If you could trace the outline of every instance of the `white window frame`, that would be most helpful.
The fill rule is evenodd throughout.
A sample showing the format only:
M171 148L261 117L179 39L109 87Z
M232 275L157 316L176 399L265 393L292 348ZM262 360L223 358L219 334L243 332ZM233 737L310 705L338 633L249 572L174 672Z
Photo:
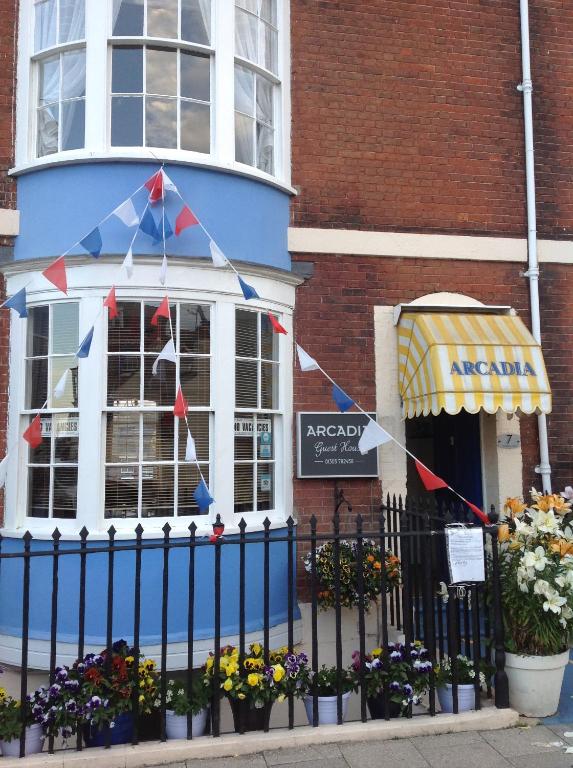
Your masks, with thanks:
M110 48L112 44L151 44L209 53L212 60L211 99L211 154L175 149L154 148L154 155L164 162L179 162L240 173L292 193L293 189L290 185L290 0L278 0L277 8L278 42L278 77L261 68L259 72L281 83L275 98L275 143L274 174L270 175L253 166L235 162L234 115L234 0L212 0L212 37L210 46L153 38L111 37L112 0L86 3L86 74L85 147L80 150L70 150L37 158L35 152L35 116L37 85L32 62L38 56L34 52L34 25L33 0L24 0L20 3L16 113L17 121L15 174L29 169L78 160L113 159L149 159L149 147L110 147L111 61ZM81 46L84 40L58 46L61 51ZM258 66L238 58L253 69Z
M280 369L278 398L284 408L276 418L275 453L275 510L243 514L251 530L261 526L267 516L274 527L282 527L292 512L292 309L294 305L294 286L300 281L289 276L279 278L271 271L259 270L255 277L261 297L272 296L272 302L264 298L245 304L234 274L211 268L181 264L170 266L169 281L164 290L132 287L126 279L118 277L120 261L81 266L68 263L68 296L59 299L56 289L45 289L46 281L39 276L46 263L41 259L22 270L21 264L7 267L7 294L12 295L28 284L28 306L80 300L79 339L83 338L95 321L95 329L89 357L79 361L79 408L80 430L77 515L75 520L27 518L27 445L22 437L21 414L25 409L25 363L26 323L11 312L10 335L10 386L8 432L7 438L9 463L5 494L5 535L22 535L28 528L36 538L49 538L57 524L64 538L76 539L84 524L93 539L104 538L111 524L118 530L118 537L131 538L136 525L141 521L147 537L162 536L161 528L167 521L173 528L172 536L188 536L190 522L196 522L199 535L209 534L214 516L220 512L228 533L236 532L241 515L234 513L233 471L234 453L235 307L273 312L288 332L288 336L278 335ZM106 371L103 363L107 352L106 319L100 312L103 300L115 281L117 300L161 300L166 292L173 301L214 305L211 321L211 404L214 410L214 425L211 431L211 466L210 489L215 501L207 515L164 518L104 519L105 432L102 427L106 403ZM157 273L157 261L151 257L138 262L139 286L155 285Z

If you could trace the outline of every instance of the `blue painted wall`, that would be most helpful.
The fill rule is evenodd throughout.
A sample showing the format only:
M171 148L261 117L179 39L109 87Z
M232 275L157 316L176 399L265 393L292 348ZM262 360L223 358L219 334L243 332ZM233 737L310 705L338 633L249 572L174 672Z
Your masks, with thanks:
M142 551L141 592L141 644L155 644L161 641L162 584L163 550ZM108 553L87 555L86 608L86 643L105 646L106 630ZM169 559L168 642L187 642L189 549L171 549ZM196 546L194 632L195 640L212 638L214 634L214 545ZM50 640L53 557L31 557L30 608L30 639ZM77 643L80 556L70 554L59 557L58 624L58 641ZM113 638L130 640L133 636L135 552L115 552ZM18 637L22 635L23 558L3 559L0 565L0 633ZM221 635L239 634L239 546L226 543L221 546ZM280 529L271 532L270 557L270 626L288 621L287 543L272 540L287 533ZM247 543L246 551L246 632L263 630L263 543ZM2 552L23 552L23 540L6 538L2 542ZM52 550L50 541L32 540L32 550ZM62 551L79 549L79 542L63 542L59 545ZM89 543L90 550L105 546L104 542ZM247 535L247 541L254 536L261 537L260 533ZM228 541L238 541L238 537L227 537ZM117 546L130 542L118 541Z
M18 207L21 213L20 234L16 239L15 258L19 260L43 257L52 258L59 256L75 242L82 238L105 216L128 197L156 171L159 165L140 162L103 162L59 166L37 170L23 175L17 180ZM229 259L256 263L290 270L290 258L287 248L287 232L289 220L289 195L281 190L248 177L190 166L166 165L165 169L187 203ZM209 240L198 225L167 241L167 255L194 257L209 257ZM134 231L127 228L114 216L102 226L103 254L126 254ZM134 246L134 254L155 254L160 258L163 252L162 242L154 247L149 236L139 233ZM167 193L166 213L173 226L182 203L174 193ZM147 198L147 190L141 190L133 201L139 213L143 211ZM153 207L155 218L159 220L161 204ZM80 247L71 253L86 255Z

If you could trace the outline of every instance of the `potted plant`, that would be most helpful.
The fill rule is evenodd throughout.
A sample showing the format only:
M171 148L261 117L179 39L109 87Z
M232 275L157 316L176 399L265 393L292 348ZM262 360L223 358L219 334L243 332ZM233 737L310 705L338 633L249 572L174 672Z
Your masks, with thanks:
M379 545L373 539L362 539L363 604L366 611L381 593L381 577L382 563L384 562L386 577L386 591L388 592L400 582L400 561L392 552L386 551L384 555ZM340 540L339 545L339 560L340 604L350 609L359 606L357 566L357 541ZM335 574L334 566L336 555L334 542L327 542L316 549L316 574L319 587L317 597L320 607L326 609L334 606L336 601ZM304 559L305 570L310 574L312 569L312 553L307 553Z
M366 685L367 703L372 719L386 719L386 706L385 687L388 691L388 714L391 718L407 714L413 704L417 704L429 686L429 677L432 667L427 649L418 641L411 643L409 653L402 643L389 644L386 651L386 657L382 648L376 648L364 658L364 680ZM359 652L355 651L353 655L353 669L358 677L361 670L361 660Z
M475 709L475 682L476 672L473 661L460 653L456 658L455 668L456 672L458 705L458 712L469 711ZM438 698L442 712L449 713L453 712L453 679L452 660L445 657L435 669L435 685L437 690ZM480 688L485 688L487 676L493 674L494 668L483 661L478 672Z
M0 688L0 753L7 757L19 757L20 751L20 739L22 724L22 707L20 702L7 694L5 688ZM26 701L24 705L27 709L26 718L25 755L38 753L42 751L43 743L42 725L35 723Z
M208 708L210 693L209 681L202 675L193 676L191 695L188 694L186 687L181 681L171 680L168 685L166 698L168 706L166 713L166 734L168 739L187 739L187 732L188 713L191 713L192 717L191 727L193 736L202 736L206 731Z
M343 669L339 671L336 667L328 667L324 665L315 675L311 670L307 676L306 693L304 697L304 703L309 724L313 725L313 703L315 694L318 700L318 725L334 724L338 723L337 714L338 690L342 695L342 721L346 717L350 695L357 689L357 680L353 669Z
M70 670L67 666L56 667L52 684L47 686L40 686L34 693L27 696L27 704L30 709L34 721L39 724L45 736L54 737L61 736L65 741L77 732L84 714L84 708L81 693L81 683L75 670Z
M501 529L500 560L500 575L506 650L506 672L508 677L510 705L524 715L538 717L550 716L557 711L565 667L569 658L568 642L573 620L573 535L571 524L571 501L563 495L539 493L532 488L531 496L532 503L528 506L513 499L506 504L507 530Z

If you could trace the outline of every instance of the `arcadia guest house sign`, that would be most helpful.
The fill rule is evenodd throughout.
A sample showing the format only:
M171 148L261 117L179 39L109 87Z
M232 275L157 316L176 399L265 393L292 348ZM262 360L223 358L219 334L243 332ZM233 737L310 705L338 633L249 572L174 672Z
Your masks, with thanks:
M358 443L368 420L366 415L358 413L314 412L302 412L298 414L297 445L297 477L302 478L378 477L377 451L370 451L363 456L358 449ZM376 414L371 414L372 418L376 418Z

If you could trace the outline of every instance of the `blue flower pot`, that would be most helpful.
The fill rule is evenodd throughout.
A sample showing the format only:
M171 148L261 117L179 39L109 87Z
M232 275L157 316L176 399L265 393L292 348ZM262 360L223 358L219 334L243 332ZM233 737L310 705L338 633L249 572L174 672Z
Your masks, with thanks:
M130 743L133 737L133 717L131 712L127 712L119 715L113 720L114 726L109 728L109 744L116 745ZM106 746L107 742L106 735L106 728L99 730L89 726L84 729L84 740L87 747L99 747Z

